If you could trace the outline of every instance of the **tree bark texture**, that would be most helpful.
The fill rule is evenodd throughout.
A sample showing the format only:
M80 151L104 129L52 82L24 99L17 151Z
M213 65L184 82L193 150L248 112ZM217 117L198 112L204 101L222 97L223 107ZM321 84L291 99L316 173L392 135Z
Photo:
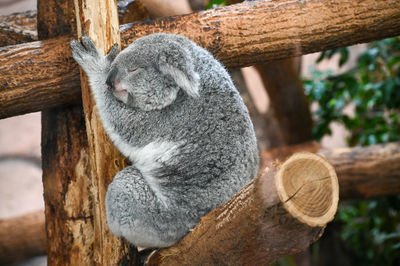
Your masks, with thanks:
M89 153L85 130L85 126L81 105L68 108L69 109L59 108L50 110L42 114L42 158L44 195L45 207L47 240L49 244L47 245L48 265L92 265L92 253L94 240L93 223L93 199L91 193L91 181L89 169Z
M270 103L282 134L285 145L292 145L306 142L312 140L312 131L313 123L308 101L304 93L304 91L296 65L296 58L290 59L277 61L256 65L256 67L262 79L270 99Z
M4 220L0 220L0 265L7 265L20 260L35 256L41 255L45 253L46 240L45 227L45 220L43 210L33 212L22 216Z
M400 35L400 7L397 0L366 0L361 2L356 0L335 1L331 0L297 1L282 0L277 2L263 1L251 1L225 7L181 16L160 18L155 20L126 24L121 27L122 49L138 38L156 32L176 33L186 36L210 51L228 67L239 67L297 56L309 53ZM47 107L70 103L78 100L79 93L70 89L79 84L76 65L71 58L68 37L60 37L56 39L13 46L3 47L0 51L0 118L41 110Z
M309 153L298 153L290 158L283 164L274 165L268 168L256 179L252 181L227 202L203 217L198 225L182 240L172 247L156 251L149 256L146 265L266 265L283 256L299 252L305 249L322 235L323 229L328 222L332 220L336 212L338 200L338 186L336 174L332 166L323 158L317 155Z
M47 240L47 256L49 265L91 265L93 260L92 250L94 242L92 201L91 190L91 181L89 173L89 154L82 106L78 104L74 106L47 109L42 111L42 145L43 179L45 207ZM53 0L49 1L38 0L38 34L40 39L55 37L61 35L74 34L76 26L73 0ZM80 90L79 85L74 85L70 90Z
M380 196L400 194L400 143L391 143L364 147L347 148L328 150L322 150L319 152L328 158L338 173L341 191L341 197L348 199L353 199L368 198Z
M82 98L85 116L87 135L89 146L89 155L90 167L88 170L91 176L92 188L91 193L92 199L94 230L94 246L92 252L95 265L123 265L135 260L136 253L136 249L127 242L120 238L118 238L111 233L106 222L105 207L105 196L107 187L114 177L117 172L121 170L125 165L125 160L111 142L103 128L95 106L95 103L90 91L86 75L81 70L81 78ZM75 2L75 10L79 11L77 14L77 31L79 35L82 31L93 39L99 51L106 54L114 43L120 43L120 39L117 6L115 1L111 0L100 1L92 0L80 0Z
M10 15L6 16L0 16L0 47L5 46L18 44L28 42L37 41L36 20L36 11L27 11L22 13L14 13Z
M340 199L358 199L400 194L400 143L392 143L375 145L367 147L340 148L334 149L320 149L319 145L313 142L303 144L283 147L260 152L261 162L260 167L262 168L277 160L282 161L293 153L302 151L317 152L325 156L329 162L333 165L338 175L340 188Z

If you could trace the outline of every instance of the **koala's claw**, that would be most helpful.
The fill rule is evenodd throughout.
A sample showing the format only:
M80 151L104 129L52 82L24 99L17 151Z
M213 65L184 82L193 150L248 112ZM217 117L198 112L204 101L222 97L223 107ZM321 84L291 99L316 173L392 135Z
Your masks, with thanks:
M86 53L86 51L84 47L83 47L81 43L76 40L71 40L70 45L70 46L72 50L72 55L74 59L78 61L82 61L83 60L82 55Z
M93 56L97 56L98 54L97 48L96 47L92 39L88 36L84 35L83 37L82 35L82 44L85 46L87 53L91 54Z
M119 46L118 44L114 44L111 48L108 54L107 54L106 58L109 62L113 62L117 55L118 55L119 51Z

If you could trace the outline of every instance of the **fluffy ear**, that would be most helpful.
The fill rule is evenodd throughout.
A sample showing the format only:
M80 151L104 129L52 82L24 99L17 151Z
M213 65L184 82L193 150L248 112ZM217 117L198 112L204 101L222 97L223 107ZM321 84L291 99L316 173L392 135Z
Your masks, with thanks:
M188 51L184 48L178 44L173 44L171 45L166 45L163 50L160 54L158 59L158 63L160 71L165 75L169 75L173 78L177 85L181 88L190 96L195 98L199 96L199 88L200 84L199 79L200 79L198 73L195 72L193 63Z

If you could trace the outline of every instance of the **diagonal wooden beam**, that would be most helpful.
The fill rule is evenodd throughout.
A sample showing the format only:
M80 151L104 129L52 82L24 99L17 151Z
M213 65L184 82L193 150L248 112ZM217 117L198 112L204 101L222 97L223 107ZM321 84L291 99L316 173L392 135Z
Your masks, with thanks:
M305 54L400 35L400 6L397 0L345 0L341 1L327 0L300 1L286 0L274 2L265 0L246 2L221 8L184 15L121 25L121 40L123 48L137 38L156 32L166 32L184 35L210 51L227 66L232 67L246 66L258 63L288 58ZM79 97L78 71L70 56L69 37L63 37L45 41L0 48L0 118L36 111L77 101Z

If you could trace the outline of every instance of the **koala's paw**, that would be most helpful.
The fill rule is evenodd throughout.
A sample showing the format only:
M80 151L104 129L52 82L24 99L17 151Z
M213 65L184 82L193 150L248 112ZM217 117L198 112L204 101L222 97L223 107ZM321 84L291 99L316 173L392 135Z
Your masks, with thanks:
M82 36L82 43L76 40L72 40L71 43L72 55L75 60L83 69L87 73L93 73L102 72L107 69L115 58L118 53L119 49L118 45L114 45L111 49L110 53L106 57L100 54L96 48L94 43L89 36Z

